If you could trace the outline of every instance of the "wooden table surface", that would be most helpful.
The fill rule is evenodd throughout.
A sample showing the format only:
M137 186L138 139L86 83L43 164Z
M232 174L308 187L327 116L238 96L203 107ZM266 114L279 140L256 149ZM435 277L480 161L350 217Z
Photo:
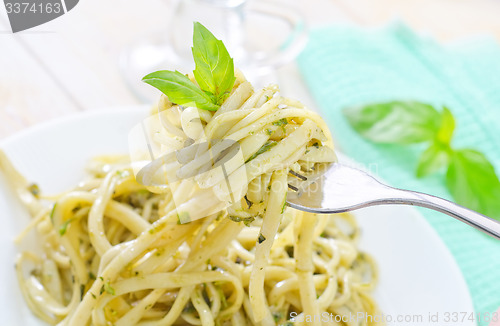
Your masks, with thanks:
M53 21L33 29L15 34L11 34L5 9L0 6L0 140L30 126L59 117L83 111L136 104L140 103L124 82L119 70L118 57L125 47L144 36L161 30L166 15L173 6L173 0L145 0L141 1L123 0L118 1L82 0L71 12ZM418 31L429 34L444 42L478 34L490 34L500 41L500 1L491 0L282 0L285 4L298 8L303 13L309 26L333 24L352 24L364 26L381 26L397 18L405 22ZM312 101L302 83L294 63L280 69L278 75L282 81L294 80L293 84L285 82L284 87L306 102Z

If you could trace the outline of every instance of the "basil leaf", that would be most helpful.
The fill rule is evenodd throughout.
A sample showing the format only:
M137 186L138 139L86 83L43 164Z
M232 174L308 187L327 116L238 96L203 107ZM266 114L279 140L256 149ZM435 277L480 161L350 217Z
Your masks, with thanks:
M423 152L419 160L417 171L417 177L420 178L424 177L437 171L448 164L450 159L450 155L452 152L450 145L455 127L455 121L451 112L444 106L441 116L441 123L435 139L428 149Z
M452 157L447 173L446 178L447 186L456 202L459 204L493 218L500 219L500 182L496 174L493 166L483 154L477 151L469 149L457 150Z
M222 41L218 40L208 29L198 22L194 22L193 44L192 51L196 67L193 72L197 82L202 90L215 99L215 103L219 105L229 96L236 79L234 73L234 63Z
M174 71L162 70L164 71L159 71L149 74L142 79L145 82L155 87L168 96L169 100L177 104L182 105L196 106L197 108L212 111L216 111L220 106L213 104L209 96L206 94L192 82L188 77L177 71L173 72Z
M104 287L104 291L111 295L115 295L115 291L113 287L110 285L110 281L108 281L103 285Z
M354 129L367 139L377 143L400 144L405 144L416 143L433 140L435 137L440 127L441 119L440 113L430 105L418 102L411 101L407 102L396 101L387 103L373 104L361 107L353 107L342 110L345 116Z
M419 160L417 168L417 177L420 178L424 177L437 171L447 165L449 161L449 157L451 150L449 147L439 142L433 142L428 149L423 152Z
M436 137L437 137L437 140L443 144L450 144L453 134L455 127L455 120L452 114L448 108L444 107L443 106L443 111L441 115L441 125Z

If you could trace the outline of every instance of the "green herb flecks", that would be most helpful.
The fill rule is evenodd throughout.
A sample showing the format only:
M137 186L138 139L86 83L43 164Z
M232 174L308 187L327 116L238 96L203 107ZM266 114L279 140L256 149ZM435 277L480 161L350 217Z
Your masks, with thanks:
M283 132L286 132L285 128L286 127L284 126L288 124L288 120L285 118L283 118L281 119L274 122L273 121L273 125L278 126L282 128Z
M233 216L229 215L228 218L234 222L238 222L236 223L243 222L246 226L250 226L250 225L255 219L255 217L242 218L237 216Z
M83 284L81 284L80 287L81 300L83 299L85 292L85 288L87 287Z
M283 118L281 119L274 122L273 121L273 125L278 126L283 126L288 124L288 122L286 118Z
M247 163L252 160L256 158L259 155L269 150L278 144L277 143L276 141L267 141L262 147L249 158L247 160L245 163Z
M50 218L53 223L53 220L56 208L57 208L57 201L53 206L53 207L50 214Z
M181 212L177 214L178 220L178 224L183 224L187 223L191 221L189 212Z
M281 214L283 214L286 208L287 201L286 203L287 195L287 193L285 193L285 197L283 201L281 212Z
M40 189L39 187L35 182L28 187L28 189L33 196L37 198L40 194Z
M59 233L62 237L67 231L67 229L70 223L72 223L75 219L76 218L71 218L67 220L59 227Z
M115 291L113 287L110 285L110 281L108 280L109 281L105 282L101 288L100 293L101 294L105 292L111 295L115 295Z
M221 307L224 309L228 307L227 301L226 298L226 294L225 296L224 292L220 286L217 286L217 291L221 300Z

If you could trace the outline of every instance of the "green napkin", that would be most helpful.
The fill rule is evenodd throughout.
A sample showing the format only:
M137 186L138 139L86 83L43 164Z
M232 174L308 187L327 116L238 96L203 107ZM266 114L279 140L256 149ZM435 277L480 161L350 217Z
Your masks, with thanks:
M472 147L484 152L500 173L500 47L491 39L483 38L446 46L442 46L430 39L418 36L400 23L382 29L367 30L351 27L330 27L313 30L310 35L310 42L298 59L299 66L307 84L332 129L333 135L342 151L370 168L394 186L435 194L449 199L442 174L420 179L415 178L417 159L423 148L418 145L411 148L393 145L375 145L364 140L351 129L341 112L344 107L374 102L394 100L417 100L438 106L445 105L451 109L457 121L457 132L454 139L455 147ZM466 225L440 213L421 209L423 214L440 235L456 259L465 277L478 313L493 313L500 305L500 241L486 236Z

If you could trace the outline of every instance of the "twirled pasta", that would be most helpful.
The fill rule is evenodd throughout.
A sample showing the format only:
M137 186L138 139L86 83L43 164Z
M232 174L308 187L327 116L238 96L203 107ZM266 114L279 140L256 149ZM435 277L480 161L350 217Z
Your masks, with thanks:
M179 210L173 199L176 191L192 197L193 189L150 186L138 183L135 177L137 170L123 157L98 157L89 166L91 178L63 194L50 198L28 192L27 182L13 168L2 152L0 166L7 174L34 218L27 229L17 240L21 242L31 228L36 228L42 244L43 255L27 252L20 254L16 266L21 291L30 309L41 319L52 325L84 326L167 325L178 324L201 325L283 325L293 321L297 324L335 324L334 320L306 319L327 312L337 316L361 313L375 315L377 307L370 294L377 280L376 266L370 257L357 249L358 229L352 215L319 215L301 212L285 207L287 184L297 183L297 175L310 175L321 166L335 160L331 139L326 125L319 115L304 108L301 103L280 96L275 85L254 92L251 85L240 74L231 94L217 112L180 107L162 97L153 116L161 128L149 136L159 149L181 150L189 139L194 144L212 140L228 139L238 143L244 160L243 164L228 164L229 177L239 170L245 170L244 197L240 196L230 207L185 224L178 224ZM202 168L206 149L183 152L186 163L176 170L176 176L194 175L196 188L212 189L223 181L216 172L192 173ZM352 323L349 319L345 324L350 326L372 324L362 319ZM51 211L39 199L50 199L54 203ZM195 195L185 205L203 200Z

